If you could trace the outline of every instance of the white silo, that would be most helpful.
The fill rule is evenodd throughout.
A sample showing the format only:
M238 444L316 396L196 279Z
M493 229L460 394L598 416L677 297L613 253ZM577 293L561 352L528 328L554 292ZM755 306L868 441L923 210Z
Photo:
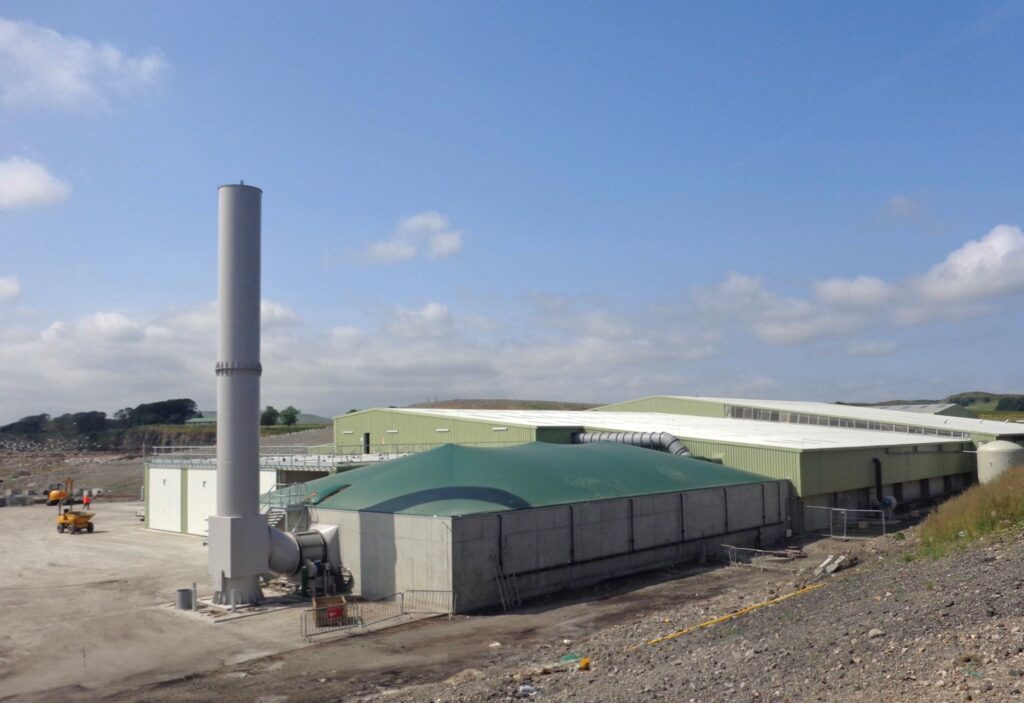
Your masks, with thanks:
M980 445L977 453L978 475L980 483L987 483L1011 468L1015 467L1024 466L1024 447L1012 442L1001 440L997 440Z

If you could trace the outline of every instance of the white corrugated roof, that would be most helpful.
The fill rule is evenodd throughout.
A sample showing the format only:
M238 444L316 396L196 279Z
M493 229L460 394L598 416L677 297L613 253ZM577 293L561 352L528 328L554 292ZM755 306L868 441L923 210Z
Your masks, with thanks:
M500 425L521 425L537 427L580 426L616 431L667 432L685 440L701 440L725 443L796 450L831 449L890 446L927 445L954 442L959 440L926 435L909 434L723 418L713 418L661 413L631 412L552 411L453 409L396 409L397 412L437 417L440 423L446 418L482 421Z
M881 407L843 405L823 402L764 400L690 396L665 396L689 400L706 401L738 406L857 419L887 423L902 424L963 432L976 432L992 434L1009 434L1017 432L1012 424L996 421L950 416L931 416L924 414L894 410Z

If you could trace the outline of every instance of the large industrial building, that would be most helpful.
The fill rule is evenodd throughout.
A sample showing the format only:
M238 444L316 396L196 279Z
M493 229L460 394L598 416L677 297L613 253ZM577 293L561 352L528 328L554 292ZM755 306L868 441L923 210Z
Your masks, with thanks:
M504 599L526 598L698 558L703 553L717 553L722 543L754 546L778 544L788 526L789 484L715 464L620 444L604 442L577 446L537 443L487 449L446 445L374 466L351 470L307 483L309 501L318 523L340 525L342 559L354 576L354 591L372 599L407 590L450 591L460 612L499 604Z
M335 443L359 452L414 453L443 442L475 446L501 446L534 441L568 444L581 432L639 432L668 433L679 438L694 456L770 478L788 481L803 504L867 509L889 495L901 503L940 497L957 491L973 480L976 469L973 441L966 432L939 431L931 433L882 429L881 423L871 429L814 422L809 424L716 416L652 411L618 412L608 408L600 411L516 411L407 409L375 409L335 417ZM794 511L794 529L801 530L800 516ZM897 413L901 416L919 417L913 413ZM986 423L1003 429L1004 423Z
M580 411L372 409L335 417L332 444L261 457L261 491L273 496L269 504L301 503L309 522L340 525L341 560L354 573L356 594L374 598L407 589L452 592L461 611L496 605L511 597L512 589L526 597L689 559L724 543L751 546L772 544L787 532L813 529L823 507L850 509L878 507L884 497L909 507L951 495L977 480L977 447L993 440L1019 441L1024 435L1021 425L912 410L804 402L657 396ZM171 449L147 463L147 517L150 528L203 534L214 505L213 458ZM614 443L575 444L596 433L639 433L676 438L689 449L689 458Z
M597 411L659 412L692 416L757 420L769 422L874 430L886 432L919 434L970 439L976 445L999 439L1017 442L1024 438L1024 424L992 421L950 414L949 405L934 406L936 413L898 410L889 407L863 406L819 402L758 400L691 396L652 396L599 407Z

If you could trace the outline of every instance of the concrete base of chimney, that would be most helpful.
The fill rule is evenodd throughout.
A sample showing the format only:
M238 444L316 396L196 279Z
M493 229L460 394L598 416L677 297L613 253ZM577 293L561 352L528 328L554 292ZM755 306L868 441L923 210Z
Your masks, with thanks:
M222 576L220 580L221 582L212 599L214 604L229 606L251 606L258 605L263 599L259 576L251 576L231 578Z
M249 516L209 516L209 533L208 541L210 574L215 590L214 602L221 604L230 604L231 590L235 590L235 605L258 603L262 597L258 576L268 571L269 540L269 529L264 516L258 514Z

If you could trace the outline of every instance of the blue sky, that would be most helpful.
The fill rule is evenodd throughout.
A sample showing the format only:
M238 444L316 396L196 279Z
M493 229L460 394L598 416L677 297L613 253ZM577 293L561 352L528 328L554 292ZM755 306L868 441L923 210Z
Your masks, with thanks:
M857 400L935 397L962 390L1024 391L1019 361L1024 257L1020 75L1024 75L1023 3L464 3L8 2L0 12L0 423L29 413L105 409L183 395L213 407L217 184L242 180L264 188L264 402L322 413L448 397L519 397L605 402L658 393Z

